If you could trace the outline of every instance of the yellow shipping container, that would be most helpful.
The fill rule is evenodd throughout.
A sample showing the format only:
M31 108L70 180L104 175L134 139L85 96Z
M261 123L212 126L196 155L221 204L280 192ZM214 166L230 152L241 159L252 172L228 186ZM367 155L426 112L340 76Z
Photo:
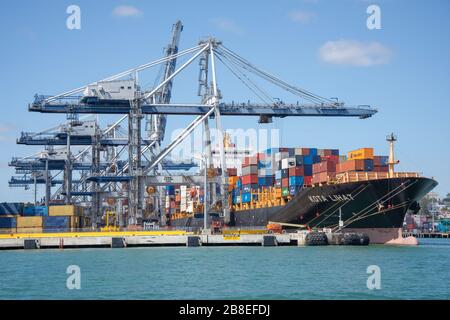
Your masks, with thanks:
M19 216L18 218L17 216L17 228L31 228L42 227L43 225L43 220L42 216L35 216L23 217Z
M49 216L72 216L77 215L79 210L73 205L56 205L54 206L49 206Z
M348 152L348 160L354 160L369 159L373 159L374 157L374 149L372 148L361 148L356 150Z
M43 233L43 228L41 227L24 227L20 228L17 228L17 233Z

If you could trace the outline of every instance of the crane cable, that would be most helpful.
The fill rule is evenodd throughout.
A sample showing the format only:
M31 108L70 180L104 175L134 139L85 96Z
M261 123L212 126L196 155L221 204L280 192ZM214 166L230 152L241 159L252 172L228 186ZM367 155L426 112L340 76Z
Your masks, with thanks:
M230 55L242 64L242 67L263 77L275 84L293 93L301 96L311 101L316 101L321 103L326 102L331 102L331 100L324 98L302 89L297 88L289 84L275 76L274 76L269 73L257 68L248 61L241 57L237 54L227 48L223 46L226 53Z
M230 65L229 66L228 62L232 63L227 58L228 63L222 60L221 56L222 55L218 54L217 55L218 60L222 62L230 71L233 75L239 79L245 85L258 97L263 101L267 103L268 102L269 104L274 103L274 100L264 91L260 88L247 77L242 72L240 76L238 73L240 71ZM253 89L259 90L261 92L259 93L257 92ZM247 82L244 78L243 77L247 78ZM265 98L261 96L264 94ZM222 58L226 59L223 55Z
M301 89L291 85L277 77L256 67L246 60L221 44L219 51L220 50L225 54L230 56L238 61L241 65L244 68L251 72L255 73L276 85L286 90L307 100L315 103L322 104L326 103L335 105L337 103L335 101L320 96L303 89Z

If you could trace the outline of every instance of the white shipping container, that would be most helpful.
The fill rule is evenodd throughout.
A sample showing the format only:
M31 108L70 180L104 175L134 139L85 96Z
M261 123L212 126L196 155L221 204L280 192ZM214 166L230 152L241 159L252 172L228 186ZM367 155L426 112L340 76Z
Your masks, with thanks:
M258 167L255 165L250 165L252 166L243 167L242 170L242 175L243 175L258 174Z
M284 158L286 159L282 159L282 169L288 169L296 166L296 159L294 158Z

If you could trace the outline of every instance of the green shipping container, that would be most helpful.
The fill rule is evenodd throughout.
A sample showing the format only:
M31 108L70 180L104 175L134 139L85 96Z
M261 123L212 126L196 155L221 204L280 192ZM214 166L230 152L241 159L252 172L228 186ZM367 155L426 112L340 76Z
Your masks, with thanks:
M285 197L289 196L290 195L289 190L289 188L287 187L283 187L282 190L282 196Z

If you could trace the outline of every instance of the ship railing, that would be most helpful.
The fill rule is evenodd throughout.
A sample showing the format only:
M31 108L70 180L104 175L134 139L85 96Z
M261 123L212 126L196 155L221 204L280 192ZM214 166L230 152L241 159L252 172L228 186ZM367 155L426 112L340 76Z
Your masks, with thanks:
M420 173L414 172L395 172L392 176L387 172L346 172L337 175L335 183L339 184L340 183L354 182L375 180L393 178L416 178L421 177Z

